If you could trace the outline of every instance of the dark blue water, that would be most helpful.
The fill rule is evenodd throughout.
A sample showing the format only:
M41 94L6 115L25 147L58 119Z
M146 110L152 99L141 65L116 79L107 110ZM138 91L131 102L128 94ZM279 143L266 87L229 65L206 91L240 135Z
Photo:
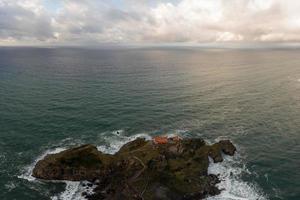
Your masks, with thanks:
M186 136L200 136L212 142L221 137L229 138L238 146L239 154L225 170L237 169L241 171L234 177L227 177L227 192L219 199L281 199L296 200L300 198L300 50L208 50L194 48L110 49L105 50L58 48L0 48L0 198L5 200L75 199L69 195L56 196L65 190L63 183L46 183L28 178L28 170L39 156L50 150L86 143L91 143L109 149L117 148L120 141L126 141L136 134L150 135L175 133ZM121 137L114 134L117 130L121 132Z

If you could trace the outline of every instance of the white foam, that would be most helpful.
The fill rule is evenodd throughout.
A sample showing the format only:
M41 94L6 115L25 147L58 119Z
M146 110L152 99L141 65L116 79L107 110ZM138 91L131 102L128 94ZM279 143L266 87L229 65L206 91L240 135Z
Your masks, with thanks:
M29 181L34 181L38 180L36 178L32 176L32 172L35 166L38 161L43 159L46 155L51 154L55 154L67 149L64 148L54 148L56 149L48 150L41 155L31 164L30 165L25 167L23 171L23 174L19 175L18 178L25 179Z
M136 139L137 138L146 138L144 139L149 140L152 138L148 135L143 133L142 134L138 134L131 136L125 136L123 133L125 132L123 131L118 134L116 134L104 135L103 138L106 144L98 146L97 147L98 150L108 154L113 154L115 153L125 144ZM114 133L117 131L113 132Z
M210 158L210 164L208 169L208 173L213 174L220 175L221 182L217 185L219 189L223 189L220 195L215 196L207 198L207 200L263 200L267 199L254 184L247 183L240 178L242 173L250 173L245 166L241 164L237 156L232 157L223 155L224 161L220 163L213 163ZM117 130L112 132L107 132L105 135L101 134L101 139L104 139L104 144L97 147L99 151L106 153L113 154L117 152L123 145L140 137L150 140L152 138L148 134L144 134L144 133L131 136L124 135L125 131L121 130ZM79 200L86 199L82 196L82 192L92 193L93 188L88 189L83 186L83 182L61 181L66 183L66 189L61 193L50 198L53 200ZM32 171L37 162L42 159L48 154L58 153L66 149L64 148L58 148L47 151L40 156L30 165L26 167L23 174L17 177L31 181L37 181L37 179L32 176ZM216 141L225 138L221 137L216 139ZM177 131L175 135L181 135ZM171 136L174 134L166 134Z
M66 185L65 191L64 191L61 193L57 195L51 197L52 200L71 200L80 199L79 197L79 199L76 197L78 196L77 191L79 191L79 188L80 182L77 182L65 181Z
M95 187L95 186L87 188L88 187L83 187L89 182L83 181L85 182L66 181L63 181L67 184L66 185L65 191L57 195L51 197L52 200L80 200L87 199L83 197L82 194L84 192L88 194L92 194Z
M224 160L222 163L213 163L210 158L210 164L208 170L208 174L219 174L221 181L218 185L219 189L224 189L220 195L212 197L207 198L207 200L265 200L267 199L254 184L247 183L240 178L242 172L246 173L250 173L247 168L243 164L241 168L238 156L232 157L224 155L223 154ZM139 134L132 136L128 137L123 135L124 132L118 132L120 133L114 136L110 135L104 138L107 144L96 147L101 151L107 153L112 154L116 153L123 145L139 137L143 137L149 140L152 138L146 134ZM176 132L176 134L168 133L166 134L169 136L181 135ZM216 142L222 139L229 139L225 137L220 137L215 140Z
M61 193L57 195L51 197L52 200L79 200L86 199L82 196L82 192L86 192L87 194L91 194L93 190L93 187L91 187L87 188L82 185L89 183L87 182L66 181L48 181L51 182L61 182L66 183L66 187L64 191ZM45 157L46 155L51 154L55 154L60 152L66 150L66 148L56 148L54 149L45 151L42 155L41 155L30 165L24 168L24 173L17 178L19 178L27 180L31 182L40 182L36 178L32 176L32 172L37 162Z
M11 182L9 182L4 185L6 189L10 192L11 191L17 187L15 183Z
M208 173L218 175L221 181L217 186L218 188L222 190L220 195L215 196L207 198L207 200L266 200L267 198L262 194L260 190L256 185L243 181L241 178L242 173L246 173L251 174L244 165L240 163L238 156L231 157L229 156L223 155L224 161L220 163L214 163L210 158L210 165L209 163Z
M112 131L112 134L116 135L120 135L124 134L125 131L121 129L119 130Z
M112 154L116 153L123 145L140 137L144 138L148 140L152 138L146 134L139 134L132 136L125 136L123 130L115 130L117 131L110 132L103 136L105 144L97 147L101 152ZM86 199L82 195L83 191L88 194L91 194L94 188L92 187L87 188L83 186L88 182L65 181L50 181L53 182L62 182L66 183L66 188L61 194L55 195L50 198L53 200L81 200ZM38 182L38 179L32 176L32 172L37 162L47 156L45 155L59 153L67 148L56 148L51 150L48 150L41 155L30 165L25 167L22 175L19 175L18 178L24 179L33 182Z
M148 139L152 138L149 135L145 134L139 134L132 136L125 136L123 130L118 130L113 132L106 135L102 136L104 140L105 144L97 147L99 151L101 151L105 153L113 154L117 152L123 145L135 139L140 137ZM86 189L83 185L82 182L77 182L65 181L66 185L66 187L65 191L57 195L56 195L51 198L53 200L79 200L86 199L81 195L83 191L84 192L88 193L92 193L93 188Z

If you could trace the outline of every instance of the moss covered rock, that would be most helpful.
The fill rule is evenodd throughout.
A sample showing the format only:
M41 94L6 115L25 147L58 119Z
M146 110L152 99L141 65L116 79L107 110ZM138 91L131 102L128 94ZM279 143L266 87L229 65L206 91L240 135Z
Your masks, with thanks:
M85 194L89 200L112 199L129 199L160 200L176 199L180 200L187 199L202 199L209 195L215 195L220 193L216 185L219 181L218 177L207 173L209 162L208 156L213 158L214 162L222 162L222 153L232 155L237 150L229 140L224 140L212 145L208 145L201 139L197 138L177 140L168 139L168 143L158 144L152 141L147 141L143 138L139 138L126 144L114 155L105 154L97 150L96 146L90 145L86 145L79 147L70 149L57 154L48 155L42 160L37 163L33 171L33 176L41 179L54 180L86 180L93 181L96 185L94 190L94 194L90 195Z
M111 155L104 154L98 151L96 147L92 145L85 145L78 147L74 148L55 154L49 154L43 159L38 162L35 167L33 171L33 176L41 179L52 180L68 180L73 181L88 180L92 180L106 172L107 168L110 164L113 158Z

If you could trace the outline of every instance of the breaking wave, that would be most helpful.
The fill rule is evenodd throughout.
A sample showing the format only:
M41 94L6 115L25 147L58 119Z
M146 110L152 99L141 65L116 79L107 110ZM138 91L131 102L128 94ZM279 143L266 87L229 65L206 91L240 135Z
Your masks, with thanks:
M220 163L214 163L210 157L210 162L208 170L208 173L218 175L221 181L217 186L221 190L222 190L220 195L215 196L207 198L207 200L265 200L267 199L262 192L256 185L242 180L240 176L244 173L251 174L251 172L246 168L244 164L241 163L241 159L236 155L232 157L230 156L223 155L224 161Z
M57 195L51 197L52 200L81 200L85 199L82 195L83 191L84 192L88 194L92 194L93 192L94 186L92 187L87 187L85 186L89 183L86 181L81 182L73 181L62 181L67 184L66 185L65 191Z
M38 180L36 178L32 176L32 172L35 166L38 161L43 159L46 155L51 154L55 154L60 152L64 150L66 150L66 148L54 148L56 149L48 150L41 155L36 159L35 160L33 163L28 166L26 166L23 170L23 174L19 175L18 178L24 179L30 181L34 181Z

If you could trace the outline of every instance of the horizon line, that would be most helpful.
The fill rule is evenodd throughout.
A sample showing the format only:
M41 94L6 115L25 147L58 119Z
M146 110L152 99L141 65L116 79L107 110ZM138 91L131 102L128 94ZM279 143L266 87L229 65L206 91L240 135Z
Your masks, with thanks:
M126 44L124 43L105 43L89 45L87 44L47 44L49 45L43 44L32 44L4 45L0 45L0 48L77 48L100 49L107 49L111 48L115 49L122 48L190 48L213 49L296 49L300 48L300 42L292 42L294 43L288 42L284 43L280 42L281 43L196 43L159 43L161 44L153 43L143 43L145 44L137 43Z

